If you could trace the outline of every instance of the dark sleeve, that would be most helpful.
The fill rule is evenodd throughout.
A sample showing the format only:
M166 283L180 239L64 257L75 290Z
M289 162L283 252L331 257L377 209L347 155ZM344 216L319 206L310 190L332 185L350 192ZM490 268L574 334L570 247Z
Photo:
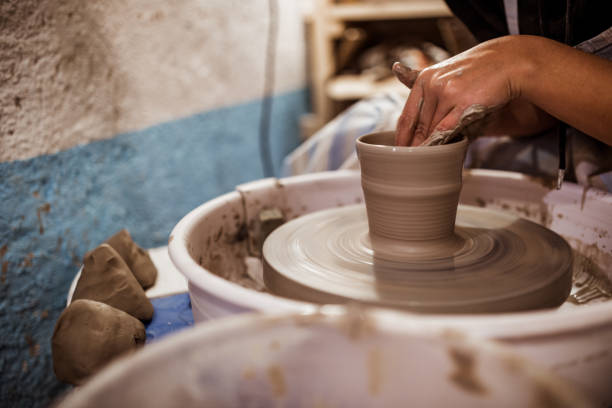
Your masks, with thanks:
M467 27L480 42L509 34L507 26L503 0L445 0L450 9ZM520 34L539 35L561 42L565 42L565 17L567 4L566 0L517 0ZM568 44L574 45L591 38L612 26L612 0L573 0L569 2L570 29L571 37Z
M505 18L505 14L503 0L445 0L447 4L452 11L467 27L478 41L484 41L509 34Z
M571 45L576 45L583 41L587 40L601 33L612 26L612 1L608 0L601 0L597 1L589 0L573 0L571 3L571 25L572 36Z

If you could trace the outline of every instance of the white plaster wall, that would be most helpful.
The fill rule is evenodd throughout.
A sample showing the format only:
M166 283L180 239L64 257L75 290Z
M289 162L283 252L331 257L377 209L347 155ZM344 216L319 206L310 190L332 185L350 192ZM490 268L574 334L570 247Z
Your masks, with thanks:
M124 131L133 130L207 110L262 97L268 17L268 0L129 0L3 0L0 4L0 161L24 159L69 148L78 144L111 137ZM276 59L276 93L305 87L305 48L299 0L276 0L279 6L279 30Z

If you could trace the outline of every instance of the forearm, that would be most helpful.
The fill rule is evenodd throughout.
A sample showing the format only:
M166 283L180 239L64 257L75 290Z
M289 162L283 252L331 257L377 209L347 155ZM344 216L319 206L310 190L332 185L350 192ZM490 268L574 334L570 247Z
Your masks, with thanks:
M511 101L508 105L501 109L492 113L484 119L484 123L479 133L483 136L509 136L516 137L529 136L537 134L553 128L559 121L555 118L522 98L519 98Z
M526 63L519 70L517 87L521 97L535 105L554 117L585 133L612 146L612 62L541 37L521 36L525 46Z

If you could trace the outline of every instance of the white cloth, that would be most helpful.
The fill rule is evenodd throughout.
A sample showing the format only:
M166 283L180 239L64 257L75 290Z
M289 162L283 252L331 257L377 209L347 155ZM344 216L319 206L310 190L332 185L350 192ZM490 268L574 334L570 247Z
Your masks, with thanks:
M370 133L395 129L398 118L405 102L406 98L394 93L386 93L362 100L356 103L339 115L291 153L284 159L282 174L286 176L323 171L358 167L355 150L355 141L360 136Z

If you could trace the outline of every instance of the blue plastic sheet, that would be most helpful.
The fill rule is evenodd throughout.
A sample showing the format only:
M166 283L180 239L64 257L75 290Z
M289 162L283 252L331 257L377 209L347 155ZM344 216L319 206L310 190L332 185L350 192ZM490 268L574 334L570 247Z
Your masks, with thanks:
M146 326L147 344L158 340L172 333L180 331L193 325L194 323L190 299L188 293L184 293L160 298L151 299L154 309L154 314L152 319Z

